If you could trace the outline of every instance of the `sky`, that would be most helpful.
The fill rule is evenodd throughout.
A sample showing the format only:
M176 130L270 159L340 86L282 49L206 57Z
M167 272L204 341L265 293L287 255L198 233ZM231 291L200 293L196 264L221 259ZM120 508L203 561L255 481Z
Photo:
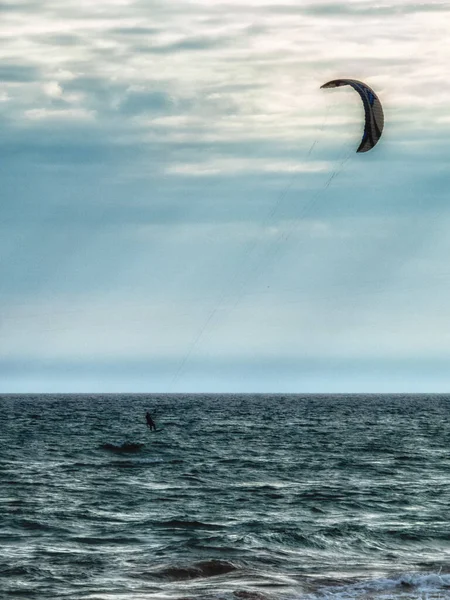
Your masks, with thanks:
M0 393L51 392L265 392L269 393L444 392L450 391L450 207L450 82L449 1L276 0L12 0L0 4ZM327 81L342 77L358 79L373 87L384 106L385 128L379 144L367 154L355 153L362 136L363 107L352 88L319 89Z

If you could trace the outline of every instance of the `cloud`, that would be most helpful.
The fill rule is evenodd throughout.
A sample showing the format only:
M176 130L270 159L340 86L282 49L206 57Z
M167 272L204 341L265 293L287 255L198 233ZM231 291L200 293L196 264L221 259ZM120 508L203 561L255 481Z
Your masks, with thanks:
M145 50L150 53L163 54L179 53L185 51L205 51L216 48L222 48L226 45L230 45L233 40L229 39L222 39L203 37L185 37L185 38L169 44L157 46L150 46Z
M398 2L389 2L379 5L375 5L371 2L363 1L343 2L319 2L302 6L288 4L274 5L268 9L277 14L305 14L315 16L325 16L346 18L347 16L358 17L397 17L404 15L427 13L444 13L450 11L450 4L443 2L414 3Z
M95 116L93 112L80 109L66 109L60 110L38 109L25 110L24 117L33 120L61 120L66 123L74 120L79 121L92 120Z
M43 35L38 33L35 38L35 42L46 45L54 47L63 47L67 46L69 47L82 46L85 42L82 36L77 35L74 33L65 33L57 34L59 33L50 34L46 33Z
M3 2L0 5L0 11L5 13L12 12L17 13L21 11L34 10L39 7L39 2L31 2L20 0L13 2Z
M299 163L262 159L250 159L242 157L243 158L223 159L201 163L181 164L176 164L172 165L166 169L166 173L175 175L204 176L223 174L256 173L312 173L325 172L329 167L329 163L308 162L310 163Z
M51 97L54 98L60 98L63 94L63 90L61 86L56 81L52 81L45 84L44 85L44 89L46 94Z
M4 64L0 66L0 82L19 83L31 82L39 79L39 69L31 65L17 64Z
M147 36L147 35L151 36L155 34L159 34L161 31L161 29L157 28L142 26L129 26L127 27L116 27L110 30L111 34L116 34L134 36Z
M127 90L127 92L125 97L120 104L120 109L124 114L137 115L135 114L145 113L149 114L170 111L174 106L174 100L164 92L134 89Z

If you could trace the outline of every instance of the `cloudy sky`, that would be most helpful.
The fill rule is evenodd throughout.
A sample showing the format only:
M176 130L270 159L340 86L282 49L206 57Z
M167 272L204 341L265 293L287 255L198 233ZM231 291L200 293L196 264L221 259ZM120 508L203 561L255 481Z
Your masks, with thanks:
M5 0L0 3L0 392L204 392L305 392L448 391L450 387L450 77L450 2L276 0ZM349 88L320 90L322 83L338 77L361 79L376 89L385 109L385 132L378 146L367 154L355 154L362 135L363 108L357 94Z

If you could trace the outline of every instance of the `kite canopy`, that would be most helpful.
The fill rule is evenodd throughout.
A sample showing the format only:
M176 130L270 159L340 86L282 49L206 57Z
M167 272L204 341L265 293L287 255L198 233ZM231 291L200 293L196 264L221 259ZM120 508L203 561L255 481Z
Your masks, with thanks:
M364 83L357 80L349 79L338 79L327 82L320 88L334 88L349 85L358 92L364 105L365 117L364 133L360 144L356 152L367 152L375 146L381 137L384 125L384 116L381 103L375 92L368 86Z

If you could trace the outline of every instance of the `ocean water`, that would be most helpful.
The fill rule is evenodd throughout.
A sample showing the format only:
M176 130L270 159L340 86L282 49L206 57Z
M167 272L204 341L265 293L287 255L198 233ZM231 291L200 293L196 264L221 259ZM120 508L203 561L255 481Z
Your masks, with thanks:
M450 396L159 395L33 396L0 396L0 598L58 599L177 599L278 600L286 599L413 598L450 599ZM160 431L150 433L145 424L145 410L151 411Z

